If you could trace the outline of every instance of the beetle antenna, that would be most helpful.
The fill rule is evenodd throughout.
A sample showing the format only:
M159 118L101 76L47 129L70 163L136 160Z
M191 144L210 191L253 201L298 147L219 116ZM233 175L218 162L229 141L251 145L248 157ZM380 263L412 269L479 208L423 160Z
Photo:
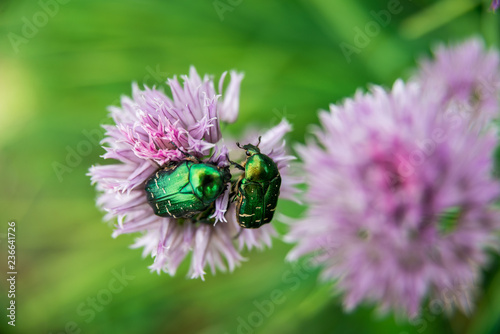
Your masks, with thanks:
M263 136L259 136L258 139L258 144L256 145L258 148L261 142L261 137Z
M203 162L197 157L182 150L172 141L169 142L174 146L176 150L180 151L183 155L189 158L193 158L199 163Z
M170 144L173 145L176 150L178 150L186 156L192 156L189 153L185 152L178 147L173 141L170 141Z
M241 148L239 149L244 149L240 144L239 142L236 142L237 147Z

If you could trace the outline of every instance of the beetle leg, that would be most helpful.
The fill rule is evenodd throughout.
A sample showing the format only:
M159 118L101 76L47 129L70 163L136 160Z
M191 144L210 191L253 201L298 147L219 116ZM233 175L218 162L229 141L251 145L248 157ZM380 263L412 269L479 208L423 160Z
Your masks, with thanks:
M236 191L231 191L233 192L230 192L228 204L231 203L235 202L238 196Z
M229 160L229 157L228 160L229 161L231 165L235 166L236 168L241 170L244 171L245 171L245 168L239 164L233 161Z
M241 234L243 230L243 227L240 226L240 230L239 231L233 238L233 239L237 239Z

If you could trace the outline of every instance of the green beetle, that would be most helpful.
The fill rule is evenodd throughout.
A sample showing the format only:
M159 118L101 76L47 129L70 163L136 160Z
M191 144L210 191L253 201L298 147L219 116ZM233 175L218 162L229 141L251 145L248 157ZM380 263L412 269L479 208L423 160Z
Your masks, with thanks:
M266 155L261 153L258 147L260 143L260 137L257 146L250 144L241 146L237 143L240 148L246 150L247 159L242 166L234 163L236 167L244 171L244 173L235 184L235 190L236 194L233 201L236 201L236 218L240 226L247 228L258 228L264 224L268 223L272 220L277 204L280 192L281 178L277 165L271 158Z
M220 168L213 164L209 163L204 163L192 157L185 160L177 162L172 162L151 176L145 183L145 189L149 205L153 208L155 214L162 217L185 218L191 218L214 207L212 204L224 191L231 178L229 167Z

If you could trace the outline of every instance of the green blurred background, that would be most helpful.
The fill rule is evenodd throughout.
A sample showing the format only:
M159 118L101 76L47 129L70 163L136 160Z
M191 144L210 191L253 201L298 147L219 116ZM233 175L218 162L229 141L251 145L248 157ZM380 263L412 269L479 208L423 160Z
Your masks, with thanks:
M152 274L146 267L152 263L152 258L141 259L141 250L129 248L134 236L111 237L111 224L102 223L102 214L95 206L96 193L86 174L89 166L101 162L102 148L86 139L85 132L102 133L99 124L108 121L106 107L117 103L121 94L130 94L132 81L161 86L168 76L187 73L191 63L202 73L219 74L228 69L244 70L239 121L227 130L237 134L250 124L261 129L272 127L285 115L295 126L288 142L302 142L309 126L318 122L316 111L353 94L357 87L365 87L370 83L389 85L398 77L408 77L420 56L426 55L436 42L460 40L471 35L482 35L488 45L500 45L500 16L487 11L489 1L452 0L442 1L401 0L396 14L355 53L347 57L341 52L340 43L355 45L355 30L374 20L373 12L385 10L396 0L335 1L329 0L253 1L245 0L199 1L77 0L56 2L51 1L3 0L0 4L0 178L1 187L0 228L1 269L7 273L6 244L7 221L14 220L17 225L17 319L15 328L8 326L4 311L8 304L6 279L2 277L0 332L6 333L417 333L500 333L500 259L495 257L482 282L483 291L478 298L476 311L468 317L456 312L449 320L438 310L426 307L421 319L411 322L378 316L369 305L348 314L342 311L340 298L331 296L331 286L318 282L318 271L283 262L291 246L276 239L271 250L246 252L247 262L230 274L208 275L205 282L186 279L187 262L181 267L176 277ZM301 210L297 205L281 201L279 210L295 217ZM53 163L69 166L68 170L56 174ZM124 271L129 279L119 284L113 279ZM79 157L67 162L69 152L80 150ZM274 222L281 233L287 229L283 223ZM93 298L100 298L94 308L88 304ZM278 302L268 306L274 297Z

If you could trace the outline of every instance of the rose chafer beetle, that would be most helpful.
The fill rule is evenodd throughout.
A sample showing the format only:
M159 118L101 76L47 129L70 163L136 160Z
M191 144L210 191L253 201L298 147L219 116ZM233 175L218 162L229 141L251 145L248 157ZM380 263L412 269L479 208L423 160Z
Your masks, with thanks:
M198 214L203 213L204 216L208 216L206 211L214 207L213 202L225 191L227 182L230 182L231 177L228 166L221 168L211 163L204 163L190 155L186 160L175 162L171 162L151 176L145 183L145 189L149 205L153 208L155 214L162 217L183 218L191 218Z
M245 171L235 184L235 190L236 194L233 200L236 202L236 218L240 226L246 228L258 228L264 224L268 223L272 220L277 204L280 192L281 178L277 165L271 158L260 152L259 146L261 137L256 147L251 144L241 146L237 143L239 148L246 150L247 159L242 166L233 163L238 168Z

